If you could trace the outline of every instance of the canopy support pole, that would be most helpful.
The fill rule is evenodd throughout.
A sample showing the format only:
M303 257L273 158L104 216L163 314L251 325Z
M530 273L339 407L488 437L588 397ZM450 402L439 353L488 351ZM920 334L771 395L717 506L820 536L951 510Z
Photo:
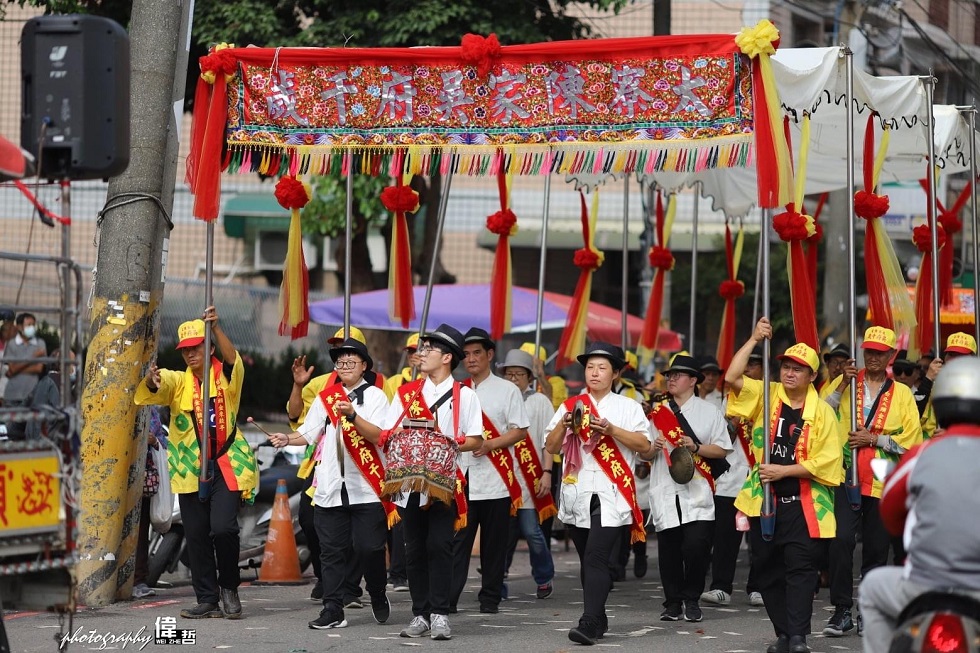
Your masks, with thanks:
M210 321L204 320L205 328L203 372L201 383L201 393L205 406L203 419L204 423L200 425L199 444L200 457L199 480L199 500L205 500L210 496L211 466L210 435L209 418L210 394L211 362L212 330ZM206 233L205 289L205 309L213 305L214 234L214 228L215 220L207 222Z
M694 193L692 223L691 268L690 305L689 324L689 353L693 356L695 353L695 323L697 296L698 278L698 232L699 210L700 182L695 182L693 187Z
M540 232L539 271L537 303L536 308L536 320L534 344L534 357L538 357L541 345L544 302L545 283L547 256L547 240L550 206L552 171L550 167L546 172L544 192L542 220ZM548 159L553 162L549 151ZM536 387L538 381L534 381Z
M454 171L456 167L456 159L458 155L454 153L449 169L444 178L437 215L437 224L427 283L419 329L420 340L426 331L428 316L430 309L432 292L441 243L448 201Z
M935 163L936 159L935 140L934 93L936 80L930 69L930 75L920 77L926 93L926 106L928 123L927 138L928 154L927 181L930 199L927 203L927 213L930 227L931 249L934 272L932 276L933 312L933 349L938 356L941 351L940 308L938 261L938 202L935 173Z
M354 157L351 153L346 182L345 233L344 289L344 339L351 338L351 291L352 259L351 255L353 223L353 189Z
M971 226L972 248L972 266L974 290L974 337L980 343L980 306L977 301L977 286L980 275L980 242L978 242L978 209L977 186L978 167L976 160L976 119L977 109L975 104L968 107L957 107L963 112L967 113L970 127L970 138L969 147L971 178Z
M853 78L854 68L852 51L845 47L841 51L846 60L846 93L845 98L848 109L846 116L846 171L847 201L848 303L848 333L851 359L856 359L857 334L856 313L856 264L855 231L856 215L854 205L855 183L855 158L854 137L855 129L852 103L853 93ZM848 498L852 509L859 510L861 506L856 447L851 447L852 464L847 470L847 477L845 483ZM852 380L849 384L850 418L849 431L857 431L857 416L853 407L857 406L857 390L856 381Z
M762 276L762 314L768 317L770 310L770 276L769 272L771 209L763 209L760 242L761 261L764 272ZM762 343L763 353L763 423L767 431L767 442L768 440L769 417L771 414L771 393L768 391L772 375L771 364L771 338L765 338ZM763 525L762 530L764 539L772 540L772 531L766 539L767 529L765 525L768 520L770 528L774 528L774 499L771 485L767 483L763 485L763 503L761 514ZM763 453L763 463L769 465L771 456L770 447L765 445Z
M621 287L621 339L624 352L629 350L630 346L628 327L628 287L629 257L628 230L630 179L627 173L624 180L623 218L622 223L622 255L623 259L622 264Z

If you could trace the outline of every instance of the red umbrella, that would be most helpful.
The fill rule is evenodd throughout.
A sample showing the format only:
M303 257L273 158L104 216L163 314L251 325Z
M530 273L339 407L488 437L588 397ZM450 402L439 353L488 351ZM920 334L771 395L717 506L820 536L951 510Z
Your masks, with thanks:
M602 341L621 345L622 333L622 311L596 302L590 302L588 309L587 324L587 339L595 341ZM676 351L682 349L683 345L679 334L671 330L661 327L658 333L656 349L664 351ZM638 343L643 327L643 318L627 314L627 329L631 343ZM545 299L567 311L571 303L572 298L567 295L546 291L544 295Z
M12 179L18 179L33 174L33 157L28 153L10 141L0 136L0 181Z

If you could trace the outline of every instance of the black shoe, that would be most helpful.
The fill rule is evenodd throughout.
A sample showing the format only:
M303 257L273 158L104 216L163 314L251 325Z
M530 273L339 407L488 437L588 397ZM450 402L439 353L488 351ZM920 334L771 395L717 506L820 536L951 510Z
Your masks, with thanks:
M840 637L854 628L850 609L838 606L822 632L825 636L832 637Z
M599 630L591 620L587 620L583 618L579 622L578 626L570 630L568 636L571 641L580 644L590 646L595 644L600 635Z
M636 555L634 561L634 574L636 578L642 578L646 575L648 567L646 555Z
M789 653L809 653L810 650L806 642L805 636L795 635L789 638Z
M783 635L779 635L776 641L768 647L766 653L789 653L789 637L784 634Z
M191 608L179 611L182 618L193 619L218 618L222 618L224 615L219 607L216 603L199 603Z
M626 580L626 571L625 566L621 565L616 565L613 572L613 580L616 582L621 582Z
M481 603L480 608L480 613L489 614L495 614L499 613L499 609L497 605L486 603Z
M380 595L371 597L371 607L375 621L379 624L385 624L390 615L390 603L385 593L381 593Z
M318 579L311 592L310 599L312 601L322 601L323 597L323 593L322 582Z
M242 608L237 589L230 589L222 588L220 591L222 606L225 617L229 619L240 619L242 616Z
M338 614L330 611L325 608L316 620L308 622L309 629L316 629L320 630L327 629L345 628L348 624L342 612Z
M458 607L454 605L450 605L448 612L450 614L457 614L458 612Z
M678 621L684 616L683 608L679 605L668 605L662 612L660 616L660 621Z
M703 613L697 602L693 601L685 602L684 611L684 617L687 622L701 622L703 619Z

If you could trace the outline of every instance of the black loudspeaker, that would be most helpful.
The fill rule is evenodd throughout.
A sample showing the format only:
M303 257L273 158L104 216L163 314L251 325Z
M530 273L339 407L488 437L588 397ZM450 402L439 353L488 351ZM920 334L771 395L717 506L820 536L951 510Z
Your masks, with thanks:
M129 162L130 136L130 51L128 34L120 25L106 18L86 15L51 15L28 20L22 32L22 99L21 146L38 157L39 176L51 179L94 179L110 177L125 170Z

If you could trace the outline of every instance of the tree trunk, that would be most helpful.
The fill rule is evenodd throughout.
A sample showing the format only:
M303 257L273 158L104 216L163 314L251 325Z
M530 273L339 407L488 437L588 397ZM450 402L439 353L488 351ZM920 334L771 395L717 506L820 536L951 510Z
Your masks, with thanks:
M368 232L367 221L364 216L355 211L353 218L351 250L352 254L351 267L351 293L357 293L379 289L375 283L367 236ZM346 254L346 243L342 233L337 239L335 258L338 264L338 277L342 286L344 281Z

